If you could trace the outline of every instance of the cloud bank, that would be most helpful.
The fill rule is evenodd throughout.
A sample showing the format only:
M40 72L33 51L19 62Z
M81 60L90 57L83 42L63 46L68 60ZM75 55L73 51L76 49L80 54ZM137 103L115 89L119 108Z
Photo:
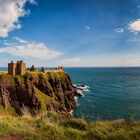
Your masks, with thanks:
M31 58L46 60L48 60L56 58L62 55L62 53L58 51L55 51L50 49L43 43L27 42L29 43L23 44L22 44L14 46L9 46L0 48L0 53L7 53L13 56L16 56L24 58L28 57Z
M87 57L77 65L77 66L81 67L79 66L92 67L131 67L140 66L140 55L137 53L130 54L130 53L128 54L112 54L104 55L94 56L91 58L87 58Z
M13 39L20 43L27 43L29 42L18 37L14 37Z
M129 25L129 30L133 32L140 32L140 19L137 19L137 20L133 22L130 24Z
M21 27L21 25L19 21L19 17L22 17L28 14L29 12L30 11L26 11L24 6L26 2L30 2L31 4L35 4L35 1L33 0L0 0L0 37L7 37L9 32L15 29L20 29Z
M75 57L71 58L66 58L58 63L62 64L61 65L65 66L69 66L73 65L74 66L80 63L81 61L79 57Z

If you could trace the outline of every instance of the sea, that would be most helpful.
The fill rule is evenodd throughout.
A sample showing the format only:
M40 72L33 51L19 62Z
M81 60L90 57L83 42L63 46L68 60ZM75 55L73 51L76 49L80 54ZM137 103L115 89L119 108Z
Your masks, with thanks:
M122 119L131 120L135 119L136 120L140 120L140 68L138 67L134 67L112 68L85 68L81 67L79 68L65 68L65 70L70 76L74 85L84 85L84 88L83 95L76 98L77 105L75 109L72 113L74 117L79 118L84 118L88 120L107 120ZM7 70L7 68L0 68L0 70Z
M81 117L90 120L107 120L122 119L131 120L136 119L140 120L140 68L134 67L132 68L66 68L66 72L70 75L74 84L82 84L86 86L87 88L84 92L83 96L77 98L77 106L73 113L74 118L75 117Z

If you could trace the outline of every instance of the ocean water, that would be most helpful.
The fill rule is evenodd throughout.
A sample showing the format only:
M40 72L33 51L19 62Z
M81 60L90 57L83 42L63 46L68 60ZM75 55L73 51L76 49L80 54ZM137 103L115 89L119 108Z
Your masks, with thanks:
M84 92L84 96L80 97L78 97L78 101L76 109L74 111L73 115L76 117L83 117L87 119L91 119L95 120L97 119L106 120L110 120L122 118L127 119L140 119L140 68L66 68L67 73L70 75L74 84L83 84L89 86L88 90Z
M84 96L80 97L78 97L77 102L77 106L73 113L74 117L83 117L87 119L91 119L95 120L98 119L107 120L111 120L120 118L129 119L140 119L140 68L65 68L65 71L70 75L73 82L73 84L83 84L87 86L86 90L84 92ZM0 68L0 70L5 70L8 68Z

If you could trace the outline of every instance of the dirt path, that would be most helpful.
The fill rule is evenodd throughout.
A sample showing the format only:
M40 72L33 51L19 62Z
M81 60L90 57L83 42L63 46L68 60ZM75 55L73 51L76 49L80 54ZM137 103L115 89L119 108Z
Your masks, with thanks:
M24 138L24 136L19 134L9 134L11 135L4 136L0 138L0 140L23 140Z

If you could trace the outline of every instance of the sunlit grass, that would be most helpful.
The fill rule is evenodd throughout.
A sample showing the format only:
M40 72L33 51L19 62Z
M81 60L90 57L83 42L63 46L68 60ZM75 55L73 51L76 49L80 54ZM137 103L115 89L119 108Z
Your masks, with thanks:
M67 118L63 116L58 115L55 113L48 113L46 114L40 114L40 116L34 117L33 117L29 115L28 114L21 117L14 117L6 115L0 117L0 137L3 137L10 134L21 134L24 136L23 139L34 140L72 140L70 139L79 140L139 140L140 136L140 122L133 122L135 121L126 122L125 120L105 121L87 121L83 119Z

